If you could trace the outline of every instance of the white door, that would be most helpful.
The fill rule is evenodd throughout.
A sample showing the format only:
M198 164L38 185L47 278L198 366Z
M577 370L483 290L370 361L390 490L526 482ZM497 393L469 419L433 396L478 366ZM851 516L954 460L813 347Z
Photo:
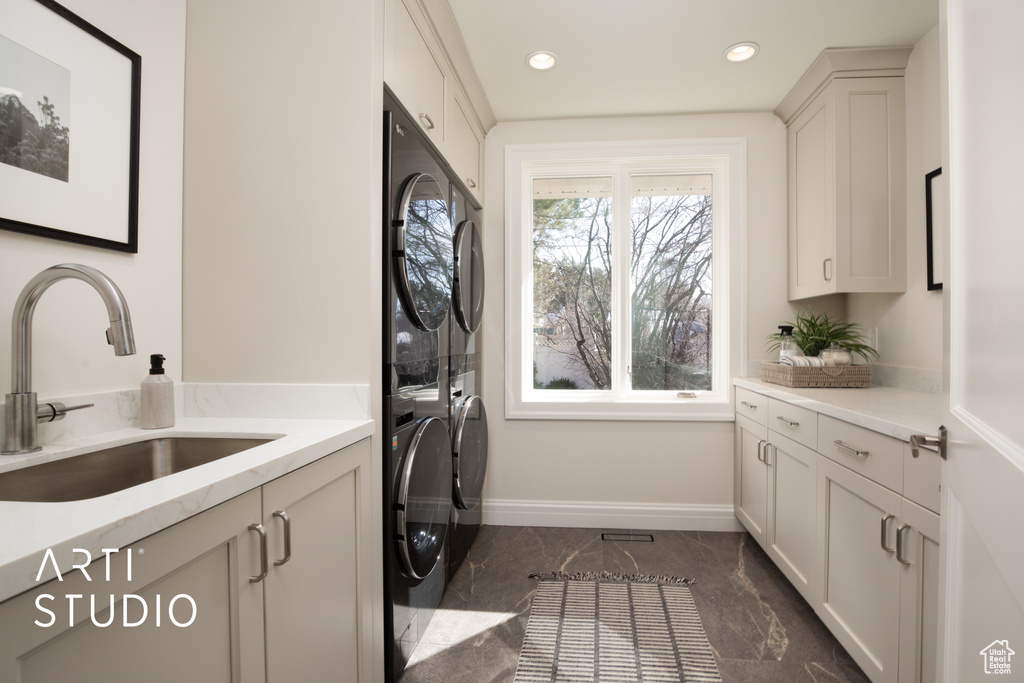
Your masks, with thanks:
M948 64L949 148L942 167L950 182L950 267L945 270L944 293L948 307L950 409L946 417L950 440L944 473L941 527L940 667L947 683L992 680L991 673L1001 674L997 680L1024 680L1024 378L1024 361L1020 356L1024 334L1024 236L1021 196L1024 185L1024 128L1020 116L1024 108L1024 93L1017 68L1005 60L1004 45L1017 38L1024 21L1024 4L1018 0L944 0Z

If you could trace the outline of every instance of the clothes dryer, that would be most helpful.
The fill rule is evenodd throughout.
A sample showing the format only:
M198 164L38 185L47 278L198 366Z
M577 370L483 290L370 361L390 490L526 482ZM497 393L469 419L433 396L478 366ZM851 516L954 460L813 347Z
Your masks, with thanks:
M483 312L485 285L481 221L479 212L452 184L452 204L454 230L453 239L454 255L450 334L451 339L450 354L454 356L477 354L481 351L481 338L480 330Z

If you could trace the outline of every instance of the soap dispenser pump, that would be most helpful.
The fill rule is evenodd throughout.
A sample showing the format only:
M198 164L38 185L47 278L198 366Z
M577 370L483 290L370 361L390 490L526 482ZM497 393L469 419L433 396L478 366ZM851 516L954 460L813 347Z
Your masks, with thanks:
M165 358L162 354L152 354L150 358L151 364L149 374L141 384L141 400L140 425L142 429L153 429L170 427L174 426L175 419L174 402L174 385L173 380L166 376L163 366Z
M793 341L792 336L793 326L784 325L779 326L781 336L780 345L780 358L799 356L804 356L802 349Z

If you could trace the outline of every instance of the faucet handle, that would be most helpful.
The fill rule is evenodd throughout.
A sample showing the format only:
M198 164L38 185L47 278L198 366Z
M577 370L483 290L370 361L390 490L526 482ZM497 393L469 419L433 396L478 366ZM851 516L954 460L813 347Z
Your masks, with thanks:
M44 403L38 406L36 418L38 422L53 422L61 420L65 417L66 413L70 411L93 407L94 403L83 404L74 406L67 406L59 401Z

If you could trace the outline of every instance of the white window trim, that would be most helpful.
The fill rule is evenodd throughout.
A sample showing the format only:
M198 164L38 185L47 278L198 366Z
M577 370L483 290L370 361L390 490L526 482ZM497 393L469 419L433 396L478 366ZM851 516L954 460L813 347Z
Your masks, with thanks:
M746 140L742 138L590 143L511 145L505 149L505 294L506 353L505 412L506 419L708 421L730 421L734 419L732 379L746 353L746 316L742 314L746 303ZM614 167L623 163L638 164L654 172L672 169L711 171L714 176L715 218L713 289L729 293L714 300L713 367L714 389L691 398L676 397L669 392L633 392L629 398L611 398L607 391L534 391L531 380L533 374L523 371L532 366L532 346L528 341L524 321L532 322L532 282L531 235L522 217L532 215L532 177L564 169L571 162L576 174L584 161L595 169ZM720 219L725 230L717 228Z

